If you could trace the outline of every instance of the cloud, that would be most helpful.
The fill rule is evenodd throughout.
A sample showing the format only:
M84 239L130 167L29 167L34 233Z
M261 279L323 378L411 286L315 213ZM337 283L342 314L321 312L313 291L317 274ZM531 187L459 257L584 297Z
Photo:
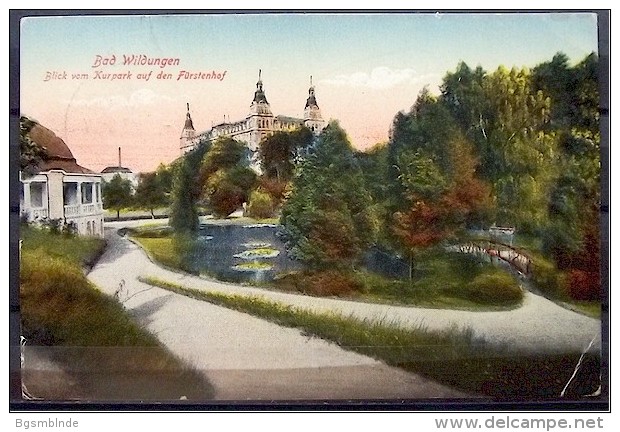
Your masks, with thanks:
M341 74L321 81L321 83L337 86L364 87L375 89L387 89L405 83L412 83L419 82L424 76L417 76L415 70L407 68L405 69L390 69L389 67L381 66L373 69L370 73L364 72L357 72L350 74Z
M128 95L112 95L90 99L74 99L64 101L68 104L75 106L86 106L90 107L94 106L113 109L118 108L135 107L156 104L173 100L173 98L156 93L149 89L140 89Z

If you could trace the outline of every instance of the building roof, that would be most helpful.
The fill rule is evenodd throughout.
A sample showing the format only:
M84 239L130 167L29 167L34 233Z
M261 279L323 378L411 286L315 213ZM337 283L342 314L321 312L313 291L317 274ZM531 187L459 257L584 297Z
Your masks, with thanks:
M314 87L311 86L309 89L309 96L306 102L305 108L316 106L318 108L319 108L316 100L315 94Z
M102 174L109 173L132 173L131 169L125 167L119 166L108 166L101 171Z
M268 104L263 88L263 83L261 79L261 72L259 69L259 79L256 85L257 89L254 96L253 102L256 103L263 103Z
M45 127L35 122L28 134L31 140L43 148L46 152L46 156L37 168L39 172L57 169L70 173L95 174L92 170L78 165L71 151L65 142L52 131Z
M281 115L277 115L279 116L276 116L277 121L281 123L298 123L303 124L304 120L299 118Z
M187 111L186 118L185 122L184 129L194 130L193 122L191 118L190 111L189 103L187 103Z

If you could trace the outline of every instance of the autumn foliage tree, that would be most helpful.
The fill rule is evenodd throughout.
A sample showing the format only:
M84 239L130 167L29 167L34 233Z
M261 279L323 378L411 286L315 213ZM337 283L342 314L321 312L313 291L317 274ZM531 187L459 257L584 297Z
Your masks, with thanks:
M489 205L489 187L476 176L477 160L473 157L471 145L466 141L447 110L424 89L409 114L399 116L395 124L391 144L393 148L394 167L402 196L399 206L392 216L393 233L403 249L407 250L411 258L421 249L432 246L453 234L475 220L478 211Z

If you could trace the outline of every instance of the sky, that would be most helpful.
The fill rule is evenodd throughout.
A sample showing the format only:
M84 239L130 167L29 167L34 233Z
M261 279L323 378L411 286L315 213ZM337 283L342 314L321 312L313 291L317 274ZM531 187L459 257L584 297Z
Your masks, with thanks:
M363 149L387 140L392 119L398 111L410 109L424 85L437 95L443 75L454 70L460 61L492 71L500 65L532 68L562 50L575 64L597 48L597 27L594 13L558 13L485 14L407 13L358 14L344 13L169 15L30 17L22 20L20 28L20 111L52 130L68 144L79 163L95 171L118 164L118 147L122 147L122 164L136 172L152 171L161 163L168 163L179 156L179 142L188 102L197 133L225 120L241 120L247 116L261 68L264 89L274 115L302 117L311 75L324 120L337 119L356 148ZM124 55L176 60L168 66L124 64ZM221 79L178 79L180 72L213 73Z

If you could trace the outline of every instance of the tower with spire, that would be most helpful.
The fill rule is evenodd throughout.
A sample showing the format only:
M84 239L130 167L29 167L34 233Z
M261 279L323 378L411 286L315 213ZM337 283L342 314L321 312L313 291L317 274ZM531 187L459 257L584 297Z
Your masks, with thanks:
M325 125L325 123L321 115L320 109L316 100L315 91L312 81L312 76L310 76L310 82L309 93L304 110L304 125L310 129L314 133L318 135Z
M249 125L252 131L248 141L250 151L255 152L263 136L270 134L274 127L274 116L263 89L262 72L259 68L259 74L253 99L250 106L249 118Z
M325 125L316 99L314 87L310 76L309 96L306 101L303 118L281 115L274 116L264 90L262 78L262 70L259 69L258 79L248 115L243 119L233 121L225 115L222 122L216 124L212 123L212 127L207 131L196 133L190 113L189 104L187 104L187 110L185 122L180 139L180 149L182 155L191 150L201 141L213 141L220 137L229 137L245 143L248 149L248 158L251 167L260 173L260 163L258 157L258 149L261 141L264 137L279 131L291 131L305 126L318 135Z
M187 110L185 123L182 132L180 139L180 144L181 154L183 154L190 150L194 148L195 144L195 139L196 135L191 116L189 103L187 103Z

